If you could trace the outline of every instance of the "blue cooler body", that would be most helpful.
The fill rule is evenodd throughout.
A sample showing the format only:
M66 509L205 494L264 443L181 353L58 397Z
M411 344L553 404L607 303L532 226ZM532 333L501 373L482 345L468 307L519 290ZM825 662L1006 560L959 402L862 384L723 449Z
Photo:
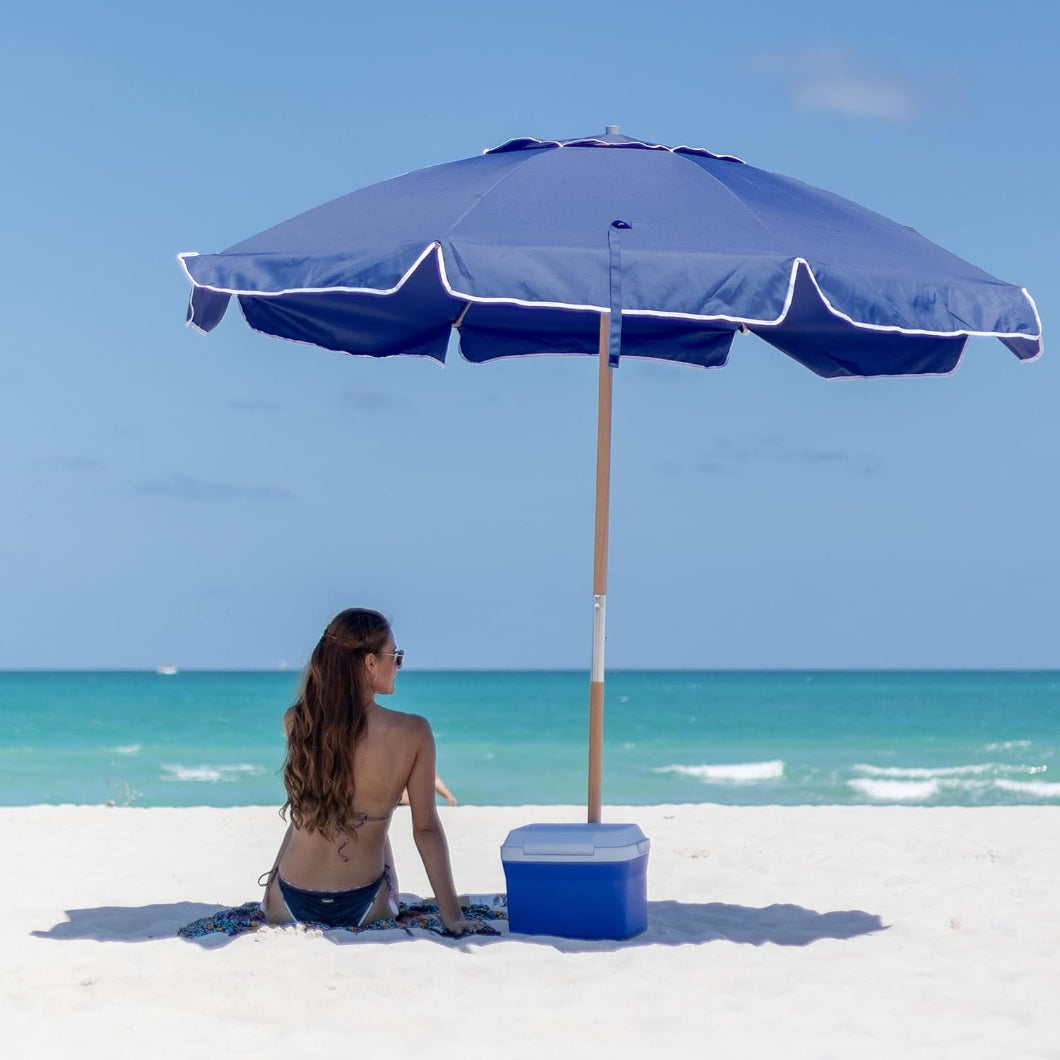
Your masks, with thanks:
M531 824L511 831L500 850L506 879L510 931L517 933L587 939L625 939L641 932L647 927L646 874L650 842L635 824Z

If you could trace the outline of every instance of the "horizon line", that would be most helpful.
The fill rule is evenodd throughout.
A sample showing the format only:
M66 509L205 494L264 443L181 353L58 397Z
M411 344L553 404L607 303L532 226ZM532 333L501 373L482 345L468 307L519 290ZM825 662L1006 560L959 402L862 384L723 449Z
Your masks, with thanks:
M1060 666L1034 666L1003 665L997 666L716 666L690 667L618 667L607 670L607 674L638 673L1060 673ZM178 676L182 674L276 674L299 675L305 667L180 667L173 673L159 673L157 666L137 667L62 667L0 667L0 674L39 674L56 673L79 674L152 674L156 676ZM402 674L474 673L480 674L550 673L589 674L589 667L516 666L512 667L445 667L403 668Z

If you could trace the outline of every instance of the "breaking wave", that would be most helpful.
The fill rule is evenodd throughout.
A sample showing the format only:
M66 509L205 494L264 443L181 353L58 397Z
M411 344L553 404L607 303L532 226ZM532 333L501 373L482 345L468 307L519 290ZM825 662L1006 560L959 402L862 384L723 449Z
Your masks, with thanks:
M210 766L204 765L191 767L178 764L162 764L163 773L161 779L165 781L194 782L236 781L241 775L259 775L264 772L263 767L247 764Z
M859 764L853 766L854 771L877 777L921 779L952 777L990 773L998 773L1035 774L1045 772L1047 767L1043 765L1036 766L1026 765L1011 765L991 763L944 767L881 767Z
M877 770L874 778L865 777L848 780L848 787L874 801L897 801L906 802L930 800L940 796L972 797L977 803L991 790L1038 799L1060 799L1060 782L1017 780L1002 776L981 777L986 770L1003 770L1018 774L1040 774L1047 770L1047 766L1025 766L1003 767L989 765L978 769L971 767L954 767L937 769ZM880 777L899 778L905 779L880 779Z
M1040 781L1030 782L1021 782L1002 779L996 779L993 784L998 788L1016 793L1030 795L1040 798L1060 798L1060 783Z
M915 781L905 780L873 780L860 778L851 780L848 783L851 788L872 799L880 801L912 801L932 798L940 792L940 783L936 780Z
M726 764L680 765L671 765L654 769L655 773L673 773L697 778L705 783L745 783L783 778L785 765L782 759L762 762Z

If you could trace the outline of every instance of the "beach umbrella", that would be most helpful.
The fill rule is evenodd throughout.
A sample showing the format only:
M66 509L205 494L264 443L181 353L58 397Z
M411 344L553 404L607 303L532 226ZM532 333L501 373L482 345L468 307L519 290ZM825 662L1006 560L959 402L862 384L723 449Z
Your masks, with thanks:
M624 136L612 125L603 136L566 140L514 139L472 158L426 168L359 190L295 217L216 254L183 253L178 257L192 285L187 323L207 333L217 325L234 295L250 328L266 334L360 356L424 355L443 362L454 329L464 358L474 362L534 353L597 354L599 359L596 509L590 687L588 820L600 821L612 374L624 355L712 367L724 366L736 332L752 332L823 377L948 373L957 366L969 335L995 336L1023 361L1041 353L1041 324L1028 291L1001 281L942 249L911 229L828 192L704 149L663 145Z

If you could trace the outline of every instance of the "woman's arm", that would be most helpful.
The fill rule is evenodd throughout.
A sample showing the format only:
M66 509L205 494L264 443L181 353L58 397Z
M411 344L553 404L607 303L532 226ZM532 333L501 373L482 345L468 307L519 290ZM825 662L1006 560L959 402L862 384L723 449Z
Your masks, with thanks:
M411 806L413 837L435 896L445 926L450 932L461 934L474 930L475 925L465 920L458 902L452 876L447 842L435 804L435 744L429 724L423 718L417 718L417 752L407 786Z
M435 779L435 791L444 798L451 807L457 805L457 799L452 794L446 786L442 778L436 774Z

